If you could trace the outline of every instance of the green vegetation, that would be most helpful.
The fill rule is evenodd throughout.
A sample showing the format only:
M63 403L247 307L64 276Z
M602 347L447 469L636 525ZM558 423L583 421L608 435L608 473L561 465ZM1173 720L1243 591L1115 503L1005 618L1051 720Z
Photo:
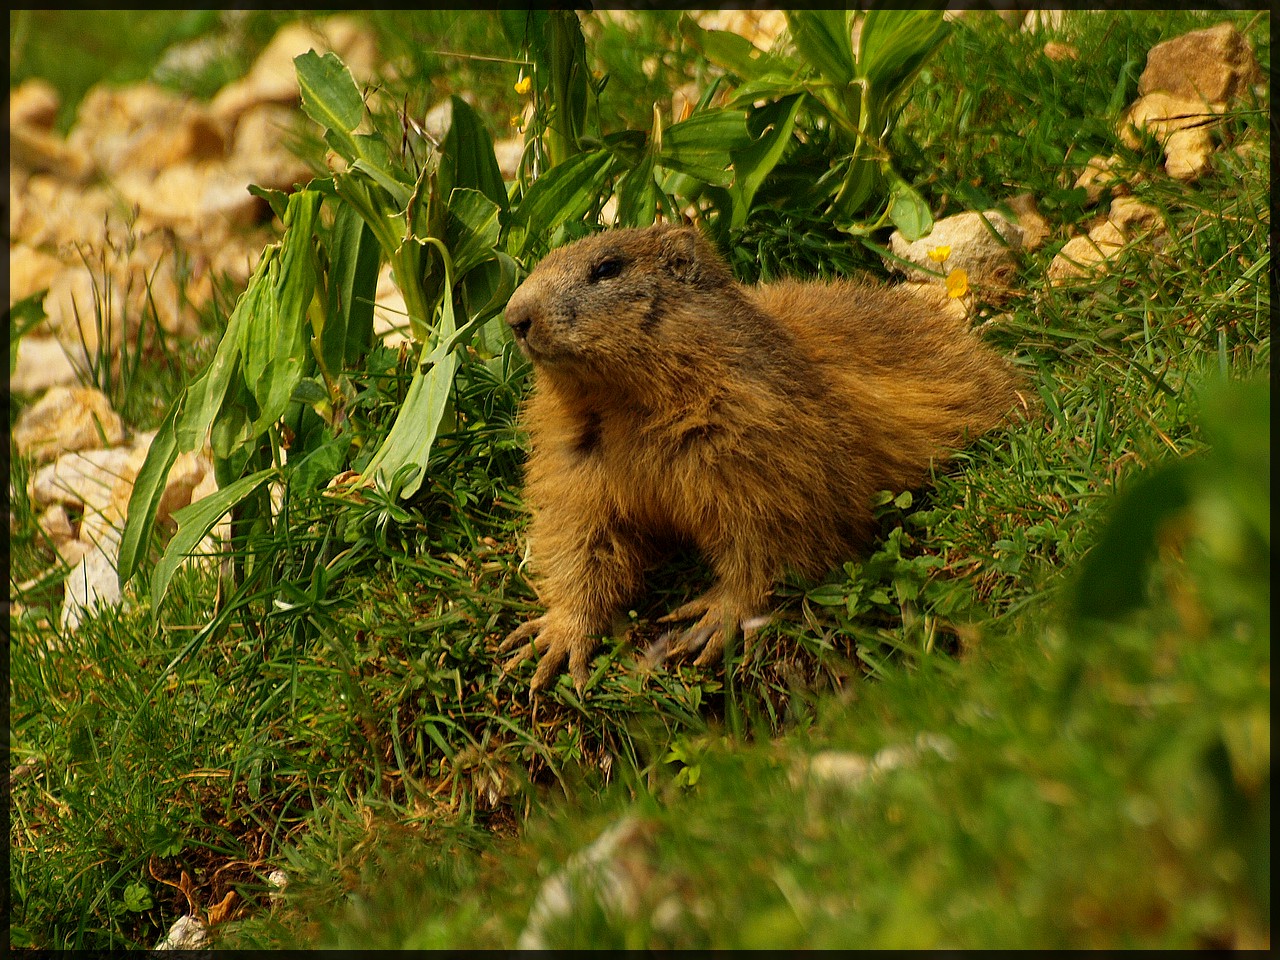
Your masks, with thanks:
M23 584L52 561L24 493L30 464L14 461L10 637L11 944L49 948L151 947L182 913L213 913L218 947L514 947L547 878L610 826L633 824L620 860L638 881L630 908L609 901L601 877L582 876L572 921L548 919L539 935L553 947L1207 947L1269 944L1269 99L1230 110L1213 172L1192 187L1167 180L1152 152L1124 156L1146 175L1133 192L1163 212L1169 235L1097 279L1050 287L1044 274L1066 231L1024 260L1014 292L979 308L985 334L1026 368L1039 404L1026 422L975 443L929 490L885 494L880 546L817 584L783 584L774 622L728 672L678 664L644 673L633 654L706 572L692 559L658 570L619 644L606 644L583 699L567 681L530 702L525 671L502 675L495 643L535 606L522 574L519 406L527 370L491 321L515 276L617 196L627 219L695 201L744 278L863 269L885 232L861 234L888 210L886 181L843 232L790 185L857 153L823 134L835 102L806 108L776 78L734 136L656 139L646 105L678 77L706 84L708 68L675 14L593 23L582 47L530 48L542 127L576 117L565 139L497 197L487 164L462 165L519 107L520 26L501 14L371 13L384 52L405 64L385 101L417 108L468 90L439 167L400 165L340 122L347 91L331 58L304 60L312 94L303 104L350 170L273 205L317 226L285 235L272 260L225 324L233 362L259 372L218 388L194 379L169 424L173 441L221 423L224 481L248 476L235 564L163 565L151 530L132 527L136 604L92 617L72 636L56 631L57 583ZM885 141L897 175L935 216L993 206L1029 189L1057 228L1092 217L1073 181L1087 156L1119 150L1110 135L1152 44L1218 18L1122 12L1069 16L1063 30L1081 60L1048 61L1040 36L1011 32L993 15L964 19L924 62ZM105 13L93 35L131 77L149 76L171 42L210 41L224 58L166 81L203 96L251 62L285 12L244 17L156 13L145 31ZM421 285L405 293L424 359L400 356L373 342L353 309L336 331L307 315L308 304L355 304L369 271L352 252L368 245ZM74 97L93 77L47 55L85 32L66 12L11 14L11 81L40 74ZM363 489L325 487L342 468L377 474L375 456L433 376L432 435ZM273 355L254 301L297 280L285 266L314 238L323 253L270 317L287 350ZM1269 68L1268 14L1232 14ZM711 176L720 158L755 174L754 193ZM882 761L863 779L821 773L856 756ZM178 533L193 542L215 515L195 504ZM374 117L377 134L398 148L403 130L394 112ZM694 133L748 105L706 105ZM278 867L290 875L288 895L277 903L265 878ZM278 409L290 424L288 464L279 457ZM286 353L302 358L288 375L263 360ZM284 484L281 512L268 509L267 482ZM374 227L408 206L391 236ZM147 601L163 570L164 602Z

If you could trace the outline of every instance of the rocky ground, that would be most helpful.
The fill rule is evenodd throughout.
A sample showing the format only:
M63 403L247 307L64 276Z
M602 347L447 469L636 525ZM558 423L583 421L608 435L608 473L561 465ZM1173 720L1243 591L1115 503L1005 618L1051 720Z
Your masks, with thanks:
M301 118L292 58L308 49L336 51L360 82L384 70L374 37L354 18L336 15L312 25L297 23L283 27L246 76L204 103L146 84L89 91L66 138L52 129L59 98L49 85L31 80L10 93L10 303L41 293L47 318L20 340L10 390L40 399L24 410L12 432L14 452L36 462L29 487L44 530L70 569L61 622L72 627L86 608L120 599L114 563L128 498L153 434L132 434L102 392L79 384L93 358L114 356L150 322L177 343L194 335L219 282L242 288L273 232L266 204L248 192L249 184L286 190L314 174L286 145ZM1160 44L1149 52L1138 94L1116 131L1117 142L1133 147L1150 134L1164 150L1164 173L1187 183L1203 175L1217 146L1214 124L1230 102L1264 80L1249 45L1233 26L1223 24ZM994 211L964 213L938 222L930 236L911 244L895 233L892 252L920 269L893 264L915 282L944 283L955 307L963 308L974 296L1013 282L1014 252L1042 247L1059 231L1036 210L1036 197L1026 194L1008 199L1013 217ZM1051 283L1068 282L1101 270L1133 245L1156 242L1167 228L1161 211L1127 195L1139 172L1125 169L1118 156L1098 156L1081 163L1078 181L1094 205L1112 197L1087 233L1067 239L1048 270ZM172 471L159 519L215 489L208 457L187 455ZM777 11L705 14L704 26L734 30L767 47L786 24ZM379 287L379 330L396 338L399 296L386 270ZM504 175L513 177L522 144L517 138L496 147ZM1049 42L1043 55L1055 59L1079 56L1069 44ZM423 125L443 129L448 117L437 111ZM1023 27L1034 27L1043 17L1032 14Z

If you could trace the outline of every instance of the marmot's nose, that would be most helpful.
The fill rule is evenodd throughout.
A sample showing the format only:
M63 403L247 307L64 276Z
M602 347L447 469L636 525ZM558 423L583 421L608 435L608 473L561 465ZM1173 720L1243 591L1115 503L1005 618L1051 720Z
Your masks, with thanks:
M532 325L534 314L533 308L524 297L520 295L521 291L517 290L510 300L505 312L505 320L518 340L524 340Z

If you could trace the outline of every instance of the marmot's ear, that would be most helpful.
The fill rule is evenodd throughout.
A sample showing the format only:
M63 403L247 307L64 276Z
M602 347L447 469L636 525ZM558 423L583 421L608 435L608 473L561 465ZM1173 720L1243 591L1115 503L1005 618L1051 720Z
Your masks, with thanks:
M687 283L696 283L701 275L698 253L698 238L691 228L676 228L663 231L659 236L660 246L659 258L663 267L679 281Z

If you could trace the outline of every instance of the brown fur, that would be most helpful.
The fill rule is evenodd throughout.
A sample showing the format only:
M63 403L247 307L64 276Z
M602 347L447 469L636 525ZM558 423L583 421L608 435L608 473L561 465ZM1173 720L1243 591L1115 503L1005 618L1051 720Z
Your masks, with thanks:
M644 571L672 541L690 541L710 561L718 580L707 594L663 619L702 618L681 640L687 650L707 644L699 663L720 657L726 632L759 624L773 583L786 569L816 577L864 546L873 530L872 494L918 487L952 449L1003 421L1019 403L1017 374L936 300L904 289L843 280L833 283L784 282L751 288L737 284L711 245L693 228L662 227L608 231L551 252L509 301L507 320L535 368L535 390L524 412L532 446L525 494L533 512L530 543L545 613L510 634L503 650L536 635L508 663L508 669L535 651L542 655L532 688L549 684L566 658L578 688L586 681L588 658L619 609L640 591ZM605 261L616 261L616 276L591 277Z

